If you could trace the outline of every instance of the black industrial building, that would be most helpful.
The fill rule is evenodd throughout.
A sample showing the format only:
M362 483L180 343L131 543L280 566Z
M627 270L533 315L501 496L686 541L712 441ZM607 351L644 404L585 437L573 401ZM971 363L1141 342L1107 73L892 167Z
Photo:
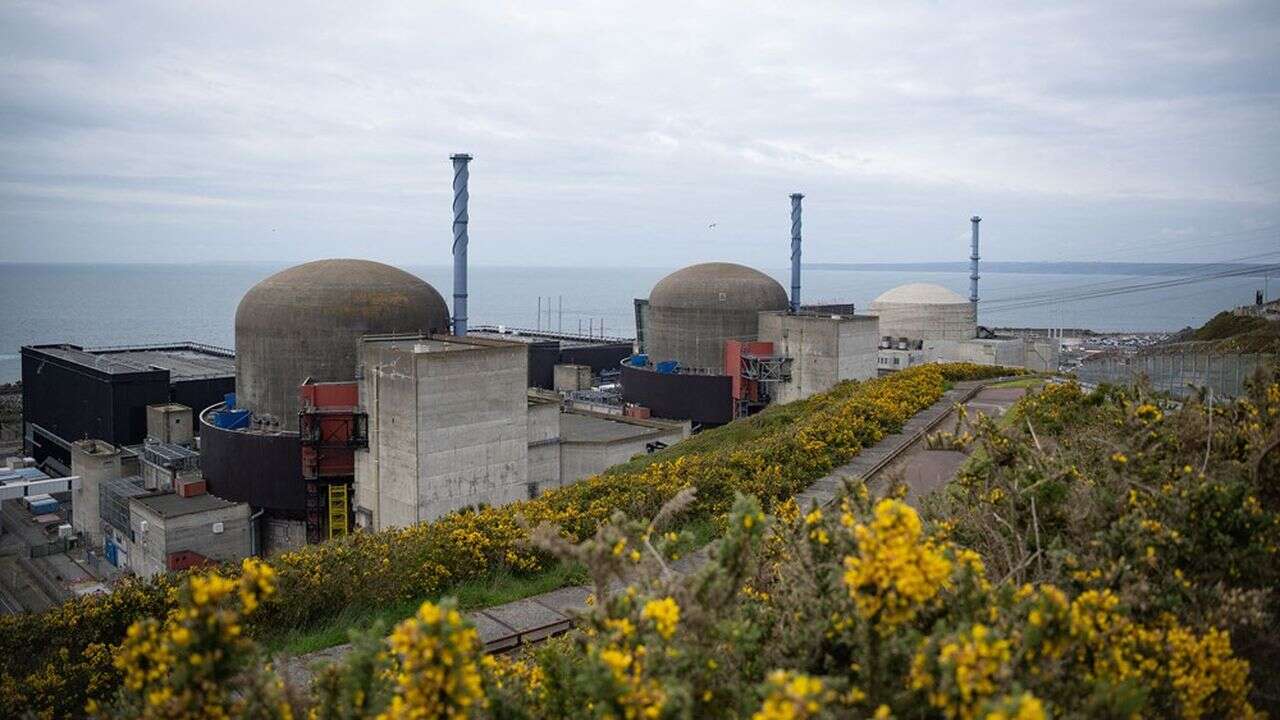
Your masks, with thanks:
M24 437L26 452L40 463L51 462L65 472L70 472L70 448L73 441L89 438L103 440L119 447L141 444L146 436L146 406L175 401L196 411L218 402L235 389L234 358L232 351L195 343L176 344L87 349L69 343L21 347Z
M469 329L468 335L522 342L528 344L528 386L550 390L554 388L554 367L558 364L571 364L590 366L593 376L617 374L620 362L633 354L634 349L632 341L618 338L604 338L549 331L508 329L495 326L479 326Z

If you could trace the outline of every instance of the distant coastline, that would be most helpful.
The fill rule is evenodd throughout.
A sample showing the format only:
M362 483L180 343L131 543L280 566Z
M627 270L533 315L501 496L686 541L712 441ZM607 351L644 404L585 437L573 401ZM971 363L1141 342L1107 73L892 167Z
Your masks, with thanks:
M1229 263L1223 262L1193 263L1095 262L1038 262L982 261L980 268L981 272L1019 274L1110 275L1149 276L1192 276L1212 273L1231 272L1240 276L1253 276L1280 275L1280 264ZM882 263L816 263L803 265L808 269L843 271L906 271L929 272L969 272L968 262L886 262Z

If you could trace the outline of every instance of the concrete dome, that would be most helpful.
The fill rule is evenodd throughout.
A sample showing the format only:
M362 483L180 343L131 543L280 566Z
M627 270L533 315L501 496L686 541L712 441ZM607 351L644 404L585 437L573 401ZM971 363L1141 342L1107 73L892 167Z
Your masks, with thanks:
M882 294L870 303L868 313L878 316L881 336L904 337L914 340L968 340L976 336L976 314L974 306L964 297L942 286L925 283L912 283L896 287Z
M921 304L956 304L969 303L967 299L951 290L942 286L928 283L910 283L895 287L883 293L875 299L872 303Z
M671 273L654 286L649 299L649 322L646 331L646 348L653 361L675 360L687 367L723 370L723 347L726 340L755 340L758 333L758 314L762 311L786 310L789 305L787 293L778 282L757 270L737 264L716 262L693 265Z
M318 382L354 380L357 341L364 334L399 332L447 332L449 312L442 295L422 279L389 265L359 259L328 259L297 265L270 276L248 291L239 304L235 319L237 384L238 403L260 415L274 415L284 428L297 429L298 387L308 377Z

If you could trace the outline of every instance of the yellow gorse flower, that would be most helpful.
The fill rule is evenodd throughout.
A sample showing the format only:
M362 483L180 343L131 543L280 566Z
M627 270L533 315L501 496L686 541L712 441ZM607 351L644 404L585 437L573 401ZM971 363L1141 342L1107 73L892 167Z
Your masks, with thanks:
M866 619L892 625L908 622L922 605L936 597L948 581L952 565L943 552L931 539L922 537L921 523L915 510L899 500L884 499L875 506L873 522L869 525L858 523L851 528L858 543L858 555L844 558L845 571L843 581L860 615Z
M476 630L467 624L450 601L438 606L428 601L423 603L415 616L397 625L388 641L394 661L395 688L390 706L379 716L380 720L425 720L429 718L468 717L474 709L484 705L479 660L481 648Z
M680 607L673 598L667 597L661 599L648 601L642 610L641 617L654 623L655 628L659 635L665 639L670 639L674 633L680 617Z

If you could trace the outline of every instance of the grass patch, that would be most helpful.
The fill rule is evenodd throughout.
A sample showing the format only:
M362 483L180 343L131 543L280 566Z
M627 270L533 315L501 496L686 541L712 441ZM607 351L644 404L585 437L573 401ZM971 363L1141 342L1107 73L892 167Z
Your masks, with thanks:
M310 626L292 629L259 638L261 645L270 654L300 655L346 643L351 630L366 630L379 622L389 630L393 625L415 613L424 600L438 601L440 597L424 597L373 607L349 607L323 622ZM466 611L495 606L569 586L583 584L588 580L585 570L582 566L559 563L543 571L527 575L517 575L507 571L498 572L484 579L471 581L453 587L445 595L456 598L460 609Z

